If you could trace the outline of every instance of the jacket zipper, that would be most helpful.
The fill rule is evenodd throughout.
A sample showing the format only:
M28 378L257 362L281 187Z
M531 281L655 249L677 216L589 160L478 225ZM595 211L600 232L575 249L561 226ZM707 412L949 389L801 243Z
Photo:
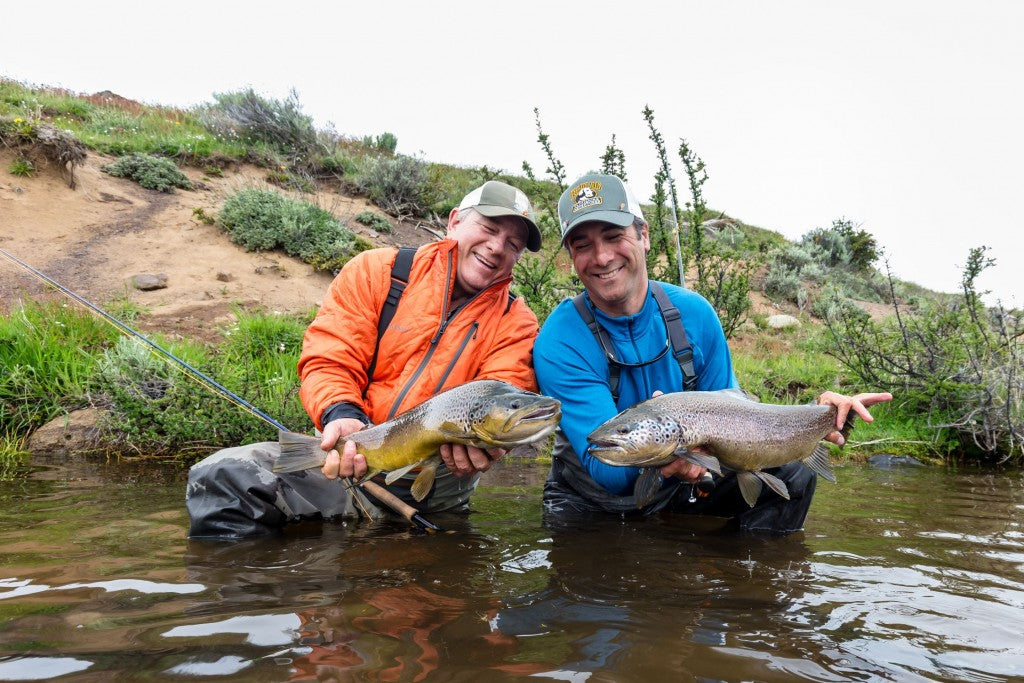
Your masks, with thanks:
M452 370L471 339L475 338L477 329L479 325L479 321L473 321L471 326L460 345L454 354L452 362L447 367L440 380L433 390L432 394L436 394L440 392Z
M479 292L448 314L448 307L450 303L450 296L446 290L445 301L442 313L442 320L437 331L431 341L427 352L414 373L407 382L392 405L387 416L388 420L392 419L406 396L417 381L431 359L446 329L451 321L472 302L485 292L499 283L494 283ZM462 351L475 334L478 323L474 321L472 328L443 374L444 380L450 374ZM452 256L449 252L446 273L446 282L450 286L452 271Z

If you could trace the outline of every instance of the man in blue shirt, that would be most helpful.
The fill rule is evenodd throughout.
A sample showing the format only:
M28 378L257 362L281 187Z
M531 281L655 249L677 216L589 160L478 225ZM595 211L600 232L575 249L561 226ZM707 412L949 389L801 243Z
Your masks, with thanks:
M731 364L731 355L715 310L700 294L666 283L651 284L646 269L646 255L650 248L648 227L638 202L626 185L614 175L586 174L568 187L558 202L562 241L586 290L580 303L564 300L546 320L534 347L534 364L541 391L562 401L562 417L557 437L551 474L545 486L545 508L550 514L574 511L636 512L637 504L632 493L640 469L607 465L588 454L586 435L619 412L656 394L685 390L683 366L691 370L689 389L708 391L739 388ZM752 508L742 500L734 475L726 475L708 496L692 496L693 484L706 475L705 469L679 458L660 470L666 481L655 498L641 508L645 514L665 509L733 518L741 529L787 533L801 529L817 482L814 473L799 462L769 471L786 483L791 497L789 501L766 489ZM692 365L677 358L655 290L659 285L679 314L692 352ZM861 394L850 398L826 391L817 401L838 406L837 426L842 424L850 410L870 422L867 406L891 399L891 394ZM591 316L606 336L602 342L583 319ZM837 430L826 438L841 445L843 437ZM610 365L618 378L611 381ZM612 384L617 384L617 397L613 396Z

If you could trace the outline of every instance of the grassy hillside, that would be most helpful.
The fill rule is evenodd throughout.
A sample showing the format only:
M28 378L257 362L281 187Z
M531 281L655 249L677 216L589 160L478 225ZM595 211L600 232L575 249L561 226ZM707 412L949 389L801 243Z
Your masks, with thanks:
M657 278L679 282L678 260L685 262L686 285L703 293L718 309L728 332L740 384L766 402L805 402L827 388L841 391L892 390L898 400L874 410L879 420L859 426L846 452L863 453L882 451L941 457L1021 458L1022 418L1018 344L1020 315L986 310L973 295L973 274L966 272L964 296L941 296L877 272L875 242L864 229L842 218L793 242L702 204L703 163L687 149L679 150L690 194L669 203L677 188L662 176L647 206L654 246L648 268ZM61 173L73 184L76 165L89 153L120 157L103 170L161 192L188 186L181 168L199 169L207 179L231 174L244 163L258 166L274 189L241 189L214 211L198 211L196 219L219 226L244 250L282 251L330 272L373 242L309 198L317 191L365 197L377 208L354 218L383 232L404 221L442 231L442 220L465 193L486 179L501 178L521 187L535 203L548 248L538 255L527 254L516 270L516 287L542 320L556 303L579 288L558 245L554 207L565 181L537 118L538 141L550 163L549 179L539 179L527 165L519 177L487 168L461 168L396 154L397 136L388 132L359 139L315 128L294 95L283 101L263 98L250 90L214 95L208 104L192 109L144 105L111 93L88 95L0 80L0 143L14 152L6 177L28 184L38 174ZM113 406L124 447L166 452L207 449L258 436L261 427L244 416L227 426L199 419L187 431L150 405L155 400L185 406L221 400L144 367L110 335L83 344L88 360L70 376L58 368L73 362L50 341L58 336L45 313L7 317L0 341L5 377L0 383L0 402L6 407L0 428L9 453L17 451L26 433L64 411L99 400ZM273 364L233 348L239 338L189 351L251 392L262 386L284 387L284 392L263 398L288 415L299 415L286 398L296 383L290 341L304 321L292 320L287 334L261 317L242 317L249 349L272 349ZM769 325L769 315L778 312L792 313L802 324L778 330ZM149 380L165 387L156 400L130 388ZM675 249L672 204L689 207L680 215L681 251ZM609 172L622 157L613 140L601 162ZM58 320L62 330L91 327L91 321ZM972 263L984 269L983 251Z

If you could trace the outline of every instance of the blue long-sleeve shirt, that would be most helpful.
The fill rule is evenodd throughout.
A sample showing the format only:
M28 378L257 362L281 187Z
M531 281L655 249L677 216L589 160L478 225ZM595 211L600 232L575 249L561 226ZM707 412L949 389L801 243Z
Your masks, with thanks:
M598 426L625 409L651 397L656 390L666 393L684 390L682 372L671 351L655 362L637 368L623 367L620 374L618 403L613 401L608 380L608 363L596 340L570 301L566 299L552 312L541 329L534 348L534 365L541 392L562 401L561 428L590 476L613 495L629 495L639 474L639 468L613 466L602 463L589 454L586 437ZM661 283L670 300L678 308L692 348L699 390L708 391L739 387L733 372L730 352L717 314L707 300L696 293L667 283ZM594 308L587 295L586 302L599 324L607 330L619 361L638 364L654 358L665 348L667 336L665 323L649 289L642 309L634 315L613 318Z

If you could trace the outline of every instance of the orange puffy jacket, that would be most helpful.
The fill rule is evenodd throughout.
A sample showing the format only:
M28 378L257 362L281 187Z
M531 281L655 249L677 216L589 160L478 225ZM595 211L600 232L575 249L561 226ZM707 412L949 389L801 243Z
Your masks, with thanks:
M456 273L457 242L447 239L419 248L413 261L409 280L390 324L381 338L377 362L372 383L365 376L376 346L379 315L391 285L391 270L398 251L388 247L362 252L346 264L332 283L317 316L306 331L298 367L301 402L319 429L323 428L321 417L327 408L342 401L358 405L376 425L411 408L439 392L474 379L497 379L536 392L536 382L532 366L532 347L538 331L537 319L520 297L509 305L509 279L492 284L452 314L448 309Z

